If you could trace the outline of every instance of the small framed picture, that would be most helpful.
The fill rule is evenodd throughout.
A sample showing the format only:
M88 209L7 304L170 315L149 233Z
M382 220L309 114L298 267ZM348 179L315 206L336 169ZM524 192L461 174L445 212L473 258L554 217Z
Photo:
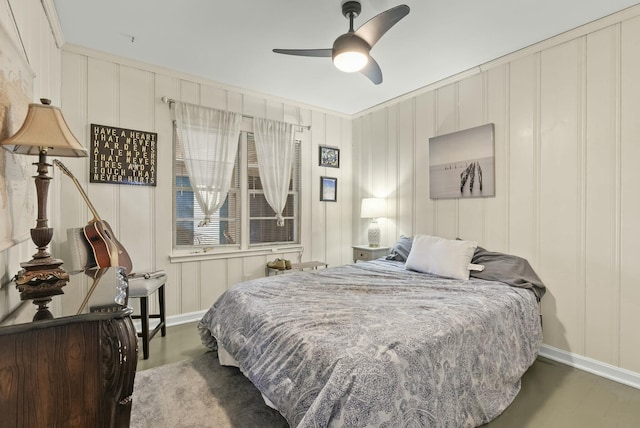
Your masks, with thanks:
M337 178L332 177L320 176L320 201L337 202Z
M323 146L319 146L319 166L339 168L340 160L340 150L337 148Z

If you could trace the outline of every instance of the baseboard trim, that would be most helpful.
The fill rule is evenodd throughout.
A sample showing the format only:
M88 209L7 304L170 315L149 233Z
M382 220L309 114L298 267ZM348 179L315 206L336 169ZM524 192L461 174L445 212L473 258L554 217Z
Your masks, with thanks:
M187 323L199 321L206 312L206 310L182 314L177 315L167 316L165 321L167 327L175 326ZM134 322L134 326L138 332L141 330L141 321L137 319ZM150 329L153 328L154 323L160 322L156 319L152 319L154 320L150 320Z
M603 362L579 355L550 346L543 344L538 355L570 366L599 376L640 390L640 373L638 373L611 365Z
M166 320L167 326L172 326L179 325L187 323L199 321L203 317L207 310L199 311L177 315L169 316Z

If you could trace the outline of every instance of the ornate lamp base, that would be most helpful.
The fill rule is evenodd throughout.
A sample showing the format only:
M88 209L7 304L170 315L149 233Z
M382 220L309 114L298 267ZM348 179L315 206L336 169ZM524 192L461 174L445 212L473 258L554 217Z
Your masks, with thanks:
M368 230L368 241L369 247L379 247L381 239L381 232L377 222L372 220L370 223Z
M37 273L33 272L20 271L16 277L16 287L20 293L22 300L27 300L63 294L62 287L67 284L69 277L67 272L61 269L57 270Z
M36 177L36 185L38 196L38 202L39 214L36 227L31 229L31 237L38 250L32 257L30 261L21 263L22 270L18 272L15 279L16 287L20 293L21 300L33 300L34 304L38 306L38 311L34 317L34 320L54 318L46 307L52 296L63 294L62 288L69 282L69 274L59 266L63 264L62 260L53 258L46 249L53 235L53 229L47 226L46 213L46 191L49 179L46 175L46 163L41 159L38 164L40 175Z
M22 270L16 275L15 284L20 294L21 300L33 300L33 303L38 306L38 310L33 319L33 321L54 318L47 306L50 301L52 296L63 294L62 288L66 285L69 280L69 274L60 267L62 260L49 258L39 259L35 258L28 262L21 263Z

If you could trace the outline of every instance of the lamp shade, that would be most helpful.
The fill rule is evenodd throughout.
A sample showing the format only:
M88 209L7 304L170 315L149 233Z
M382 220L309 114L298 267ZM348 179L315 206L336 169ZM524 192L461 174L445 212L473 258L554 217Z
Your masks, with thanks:
M22 126L14 135L0 143L6 149L17 154L38 155L44 149L48 155L66 157L84 157L88 155L87 151L79 142L70 130L59 108L50 105L50 101L46 99L41 99L42 104L29 104L27 115Z
M361 218L376 218L383 217L386 213L385 200L381 198L363 198L361 204Z

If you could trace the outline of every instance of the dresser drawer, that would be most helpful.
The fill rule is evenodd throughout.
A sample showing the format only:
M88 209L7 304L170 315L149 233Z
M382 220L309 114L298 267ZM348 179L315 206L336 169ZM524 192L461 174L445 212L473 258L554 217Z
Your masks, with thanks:
M353 246L353 258L354 262L359 261L368 261L377 259L383 257L387 255L389 251L389 247L379 247L357 246Z
M368 251L354 250L354 254L353 257L354 261L359 260L363 261L367 261L375 259L374 254L370 251Z

